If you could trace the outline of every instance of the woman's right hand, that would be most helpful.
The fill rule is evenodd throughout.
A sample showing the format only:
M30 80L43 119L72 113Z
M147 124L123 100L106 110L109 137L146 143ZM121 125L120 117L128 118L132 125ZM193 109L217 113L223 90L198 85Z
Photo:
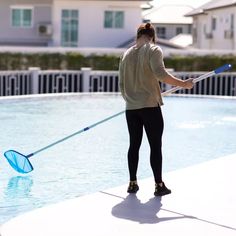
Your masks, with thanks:
M189 79L184 81L184 86L183 87L187 89L192 89L194 85L194 84L193 80L195 79L191 78Z

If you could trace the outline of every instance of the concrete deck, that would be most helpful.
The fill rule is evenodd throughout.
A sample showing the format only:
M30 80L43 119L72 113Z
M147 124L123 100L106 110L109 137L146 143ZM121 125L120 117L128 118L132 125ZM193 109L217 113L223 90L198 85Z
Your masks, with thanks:
M172 189L172 194L159 198L153 196L154 186L152 178L139 181L140 189L137 195L127 195L126 190L127 186L123 186L103 191L90 195L66 201L61 203L38 209L15 218L1 226L1 236L66 236L76 236L80 235L87 236L122 236L130 235L139 236L165 235L198 236L227 236L236 235L236 191L235 187L236 173L236 155L221 158L205 163L177 171L168 173L164 175L166 185Z

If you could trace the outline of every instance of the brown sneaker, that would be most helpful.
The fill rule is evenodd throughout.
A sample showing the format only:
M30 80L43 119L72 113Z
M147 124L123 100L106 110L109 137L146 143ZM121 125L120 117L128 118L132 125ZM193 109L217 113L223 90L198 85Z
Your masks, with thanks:
M127 191L129 193L137 193L138 189L139 191L139 187L137 183L138 182L130 181Z
M155 190L154 195L157 196L163 196L171 193L171 190L166 187L164 183L165 182L162 182L162 186L160 186L160 185L156 183L155 186Z

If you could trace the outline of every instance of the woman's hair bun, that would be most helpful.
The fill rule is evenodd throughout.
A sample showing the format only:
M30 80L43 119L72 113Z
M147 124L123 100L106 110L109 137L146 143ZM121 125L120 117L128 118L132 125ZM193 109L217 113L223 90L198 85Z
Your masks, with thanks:
M146 29L150 29L151 28L151 24L150 23L146 23L145 28Z
M151 38L153 38L153 42L155 43L156 42L155 39L156 41L155 36L155 31L154 27L151 23L147 22L149 23L144 23L139 26L137 30L137 39L138 39L143 35L145 35Z

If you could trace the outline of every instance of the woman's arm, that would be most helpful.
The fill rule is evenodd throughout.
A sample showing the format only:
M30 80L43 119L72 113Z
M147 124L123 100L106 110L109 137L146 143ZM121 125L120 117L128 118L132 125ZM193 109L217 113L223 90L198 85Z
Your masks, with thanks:
M179 79L170 74L168 74L163 80L163 82L171 85L176 86L182 87L188 89L192 89L194 85L193 80L192 78L189 79L184 81L184 80Z

